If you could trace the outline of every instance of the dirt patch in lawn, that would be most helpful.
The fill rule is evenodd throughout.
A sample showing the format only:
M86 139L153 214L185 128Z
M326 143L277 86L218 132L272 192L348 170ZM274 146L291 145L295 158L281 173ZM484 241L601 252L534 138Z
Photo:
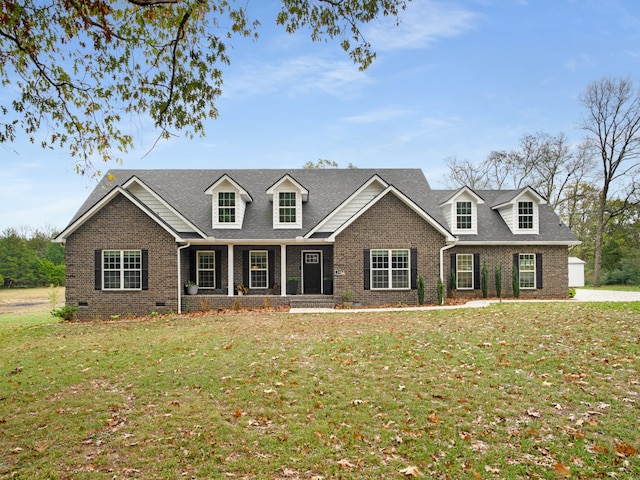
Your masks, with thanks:
M0 289L0 315L14 315L31 314L47 312L52 308L52 303L51 299L54 295L58 305L64 304L64 287L47 288L16 288Z

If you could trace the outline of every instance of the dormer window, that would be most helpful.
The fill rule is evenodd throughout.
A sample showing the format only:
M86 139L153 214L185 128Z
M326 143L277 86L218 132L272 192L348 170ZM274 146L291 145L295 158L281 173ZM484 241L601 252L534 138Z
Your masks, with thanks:
M518 229L525 230L532 230L534 227L534 209L532 201L519 201L518 204Z
M297 211L296 192L280 192L278 202L279 213L278 217L281 224L295 224L297 220Z
M222 224L236 223L236 196L235 192L218 192L218 222Z
M472 229L472 205L471 201L457 201L456 204L456 228L459 230L468 230Z
M273 205L273 229L298 229L302 228L302 204L307 201L309 193L305 188L289 175L285 175L267 190L266 192Z
M222 229L241 229L248 203L252 201L251 195L237 183L227 175L224 175L204 191L206 195L212 195L212 227Z
M540 206L546 203L545 199L530 187L526 187L516 192L507 192L502 196L498 200L491 208L498 211L513 234L528 235L535 234L539 234L540 222Z
M449 224L453 234L470 235L474 235L478 233L478 205L484 204L484 200L469 187L464 187L454 193L446 201L441 204L446 219Z

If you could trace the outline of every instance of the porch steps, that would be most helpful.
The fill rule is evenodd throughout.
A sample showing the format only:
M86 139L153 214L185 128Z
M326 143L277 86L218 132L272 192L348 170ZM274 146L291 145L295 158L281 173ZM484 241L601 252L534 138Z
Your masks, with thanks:
M333 309L335 305L335 301L333 296L321 295L300 295L298 296L292 296L288 297L290 306L292 308L328 308Z

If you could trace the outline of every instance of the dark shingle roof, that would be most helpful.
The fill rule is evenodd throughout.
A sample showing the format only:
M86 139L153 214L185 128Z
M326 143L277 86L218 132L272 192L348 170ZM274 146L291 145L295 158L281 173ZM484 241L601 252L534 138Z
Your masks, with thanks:
M474 192L484 200L484 204L477 205L477 234L471 235L457 235L460 241L487 242L527 242L534 243L547 242L572 243L578 240L548 204L539 204L539 234L513 234L497 210L491 207L510 201L520 193L522 189L517 190L474 190ZM440 197L441 203L452 197L458 191L444 190L433 191Z
M78 211L70 223L78 219L113 189L124 184L134 176L140 180L206 235L220 239L290 239L305 235L357 190L375 175L404 194L446 229L450 231L440 205L452 196L456 191L450 190L432 190L421 169L285 169L183 170L179 169L137 170L118 169L109 171L103 178ZM517 194L518 190L480 190L475 193L484 199L484 204L478 205L478 235L458 235L460 241L493 242L576 242L575 237L547 204L540 205L540 235L513 235L499 213L491 207ZM212 210L212 196L204 194L205 190L226 174L247 191L252 198L252 202L248 204L242 229L213 229L211 220ZM303 204L303 229L272 229L272 204L266 193L267 189L287 174L310 191L308 201Z
M297 169L291 170L279 169L249 170L245 169L231 170L170 170L110 170L103 178L73 218L71 224L85 213L112 189L125 183L134 176L138 178L194 225L210 236L222 239L287 239L303 236L320 222L359 188L376 174L387 183L394 186L425 210L446 228L440 209L431 201L429 184L420 169ZM206 189L225 174L231 178L250 194L253 201L248 204L242 230L222 229L213 230L211 221L212 209L211 196L204 193ZM272 204L265 191L287 173L310 192L308 201L303 204L303 229L272 229Z

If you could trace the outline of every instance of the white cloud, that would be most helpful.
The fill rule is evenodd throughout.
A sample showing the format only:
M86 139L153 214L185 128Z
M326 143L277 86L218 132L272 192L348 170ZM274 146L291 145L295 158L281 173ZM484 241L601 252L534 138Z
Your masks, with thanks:
M405 117L411 114L409 110L394 108L393 107L370 111L359 115L357 115L346 117L344 120L348 122L357 123L370 123L383 122L397 118Z
M594 62L590 56L586 54L581 54L567 60L564 65L564 68L570 71L575 71L593 67L595 65Z
M359 71L353 63L346 61L340 61L334 62L310 56L302 56L273 63L255 63L243 66L239 72L228 78L223 88L223 97L228 98L234 98L270 94L277 92L290 96L296 96L319 91L340 98L352 97L357 91L357 86L370 82L370 78L364 73Z
M442 38L447 38L457 36L473 28L474 21L478 18L479 14L449 3L441 3L430 1L409 3L406 10L400 14L401 22L400 26L395 26L391 19L374 24L365 31L365 37L377 51L388 51L400 49L416 49L427 48Z
M634 59L639 58L640 56L640 50L623 50L623 54Z

